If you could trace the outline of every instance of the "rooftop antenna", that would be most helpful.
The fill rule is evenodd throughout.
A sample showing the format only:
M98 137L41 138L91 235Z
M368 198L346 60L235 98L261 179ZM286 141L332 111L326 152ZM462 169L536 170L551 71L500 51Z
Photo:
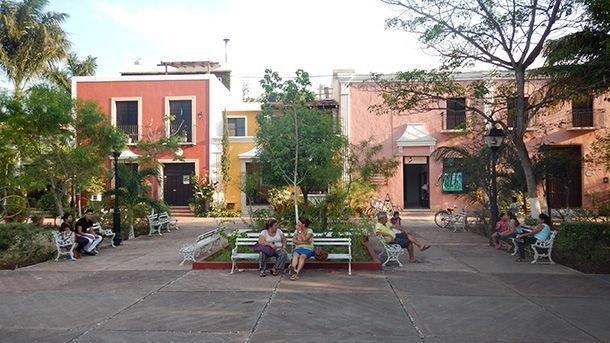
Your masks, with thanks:
M227 49L228 42L231 40L228 38L224 38L223 41L224 39L225 47L225 64L229 63L228 62Z

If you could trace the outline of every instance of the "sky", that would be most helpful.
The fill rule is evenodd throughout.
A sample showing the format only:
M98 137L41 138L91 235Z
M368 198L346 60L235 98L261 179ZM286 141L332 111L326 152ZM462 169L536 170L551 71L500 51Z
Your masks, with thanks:
M135 61L140 59L145 66L154 66L161 61L181 61L204 60L217 61L233 70L233 93L241 93L242 83L248 83L252 96L258 96L258 83L266 68L279 72L284 78L292 76L298 68L308 71L316 88L320 84L330 85L330 77L334 69L353 69L360 74L375 72L388 73L415 68L432 68L438 60L422 51L415 37L405 32L385 30L385 19L398 14L395 9L377 0L249 0L51 0L47 10L66 13L70 16L63 26L72 44L72 51L83 57L90 55L98 58L97 76L119 75L121 71L133 70ZM227 46L227 63L225 63L225 37L230 39Z

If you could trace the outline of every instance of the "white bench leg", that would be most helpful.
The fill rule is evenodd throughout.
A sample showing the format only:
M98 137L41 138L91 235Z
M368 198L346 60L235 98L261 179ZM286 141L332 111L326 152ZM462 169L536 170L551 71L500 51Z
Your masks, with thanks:
M352 276L350 275L352 275L352 269L351 262L352 262L350 258L348 266L348 275Z
M230 274L234 274L234 272L236 265L236 261L234 260L232 260L232 268Z

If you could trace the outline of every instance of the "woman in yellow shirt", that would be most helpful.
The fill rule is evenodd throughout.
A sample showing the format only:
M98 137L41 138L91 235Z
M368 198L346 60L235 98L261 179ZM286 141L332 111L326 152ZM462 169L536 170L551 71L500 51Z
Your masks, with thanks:
M312 256L313 256L313 231L309 228L310 222L306 217L299 217L296 227L295 233L292 239L295 246L292 255L292 259L290 268L291 280L293 281L299 279L300 272L304 266L306 260Z

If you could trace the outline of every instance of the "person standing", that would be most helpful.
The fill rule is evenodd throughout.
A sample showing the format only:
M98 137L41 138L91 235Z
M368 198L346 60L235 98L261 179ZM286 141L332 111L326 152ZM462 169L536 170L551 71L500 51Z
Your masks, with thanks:
M96 247L102 242L103 238L102 236L97 234L93 229L93 209L87 209L84 217L79 219L75 224L75 233L77 237L82 237L87 240L88 243L83 248L86 255L96 255Z

